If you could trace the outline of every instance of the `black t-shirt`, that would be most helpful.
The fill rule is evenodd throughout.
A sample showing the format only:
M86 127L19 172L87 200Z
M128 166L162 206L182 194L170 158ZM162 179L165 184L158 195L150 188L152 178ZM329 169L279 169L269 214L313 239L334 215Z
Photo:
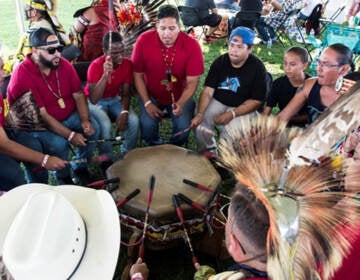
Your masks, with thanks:
M231 64L228 53L226 53L217 58L212 64L205 81L205 86L207 86L215 89L213 98L227 106L236 107L238 106L248 99L252 99L261 101L265 101L266 95L266 70L264 65L258 58L251 54L250 55L242 67L238 68L234 68Z
M280 77L274 81L270 92L267 101L267 106L272 107L278 106L280 110L284 109L296 93L298 89L298 88L293 86L290 82L287 76L284 76ZM299 114L307 112L306 108L306 104L300 111ZM308 74L305 74L306 79L310 77Z

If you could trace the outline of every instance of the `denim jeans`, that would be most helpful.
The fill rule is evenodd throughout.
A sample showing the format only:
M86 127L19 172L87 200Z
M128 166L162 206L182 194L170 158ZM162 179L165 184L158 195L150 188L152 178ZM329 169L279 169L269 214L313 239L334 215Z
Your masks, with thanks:
M88 162L76 163L72 163L73 170L80 168L86 168L91 161L94 155L94 151L97 143L89 143L83 147L77 147L74 155L72 159L74 160L79 159L86 159ZM61 123L71 130L79 133L83 133L83 131L79 115L76 111L65 120ZM90 121L95 131L93 135L89 136L85 136L87 140L95 140L99 139L100 133L100 128L98 123L94 117L90 113L89 115Z
M6 129L7 134L8 138L18 143L31 149L42 153L49 154L53 154L54 150L53 147L44 146L42 142L37 138L33 134L33 132L16 129ZM48 184L48 171L44 169L39 169L39 164L32 163L28 162L24 162L25 167L25 171L27 183L41 183ZM20 173L17 170L16 173ZM1 165L4 166L6 165ZM25 172L20 172L23 173Z
M256 22L256 26L259 35L262 40L267 42L271 37L271 39L276 38L276 35L274 30L271 26L266 24L264 21L264 17L260 17L258 21Z
M160 138L159 133L159 124L160 120L156 118L154 119L149 116L146 111L143 103L140 97L139 99L140 117L140 125L142 136L145 141L146 145L157 145L163 143L163 139ZM172 105L162 105L153 98L151 98L152 102L156 105L162 110L166 110L170 117L172 121L173 128L172 129L172 134L175 134L188 128L189 127L194 114L195 104L194 100L190 99L185 105L180 116L178 117L174 116L172 112ZM189 131L175 138L171 137L168 141L168 143L181 146L185 143L191 131Z
M113 98L106 98L100 99L98 103L94 105L89 102L89 109L91 114L96 120L99 124L100 128L100 138L104 138L107 139L112 137L111 132L112 127L111 123L116 121L116 119L120 114L123 109L122 108L121 100L118 96ZM123 132L124 140L121 146L121 152L125 153L130 150L135 148L137 146L139 131L139 120L137 116L134 111L130 108L128 116L128 128ZM108 141L99 144L99 154L112 154L112 143Z
M13 188L26 183L24 173L21 167L19 162L12 158L3 154L0 154L0 190L3 191L8 191Z

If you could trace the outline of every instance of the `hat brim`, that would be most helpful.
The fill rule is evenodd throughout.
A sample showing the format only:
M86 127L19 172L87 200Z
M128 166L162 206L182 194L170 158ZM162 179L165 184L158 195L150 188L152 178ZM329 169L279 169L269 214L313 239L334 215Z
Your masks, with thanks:
M0 197L0 257L3 253L3 247L5 238L13 220L30 195L45 190L52 190L58 192L67 198L77 210L86 224L88 237L86 250L80 265L71 279L112 279L114 274L117 263L120 247L120 224L117 208L112 197L107 191L101 190L95 190L83 187L69 185L56 187L43 184L26 184L13 189Z

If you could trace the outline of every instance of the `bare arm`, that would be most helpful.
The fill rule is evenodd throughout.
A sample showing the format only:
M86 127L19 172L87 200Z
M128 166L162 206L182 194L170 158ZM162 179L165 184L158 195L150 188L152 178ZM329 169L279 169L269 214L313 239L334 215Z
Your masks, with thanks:
M130 97L131 99L130 90L130 84L127 83L127 84L122 85L121 96L122 111L116 120L116 124L119 131L123 131L127 129L128 119L129 112L130 106Z
M261 106L263 102L258 100L252 99L248 99L237 107L229 111L227 111L215 117L214 120L216 124L226 125L228 123L233 119L239 116L247 114L253 112Z
M309 94L314 84L317 79L315 78L311 78L306 80L305 81L304 86L302 90L294 95L294 96L291 100L287 105L278 115L279 118L285 121L289 121L292 117L298 113L302 107L306 104L308 97Z
M84 134L89 136L93 134L95 132L89 119L89 114L88 105L85 96L83 92L76 92L78 93L73 93L73 97L74 97L77 109L77 111L79 115L82 127Z
M13 158L22 161L35 163L39 165L43 163L45 156L44 154L28 148L15 142L11 140L7 137L6 133L2 127L0 127L0 152ZM49 170L59 170L65 167L68 162L60 159L60 158L50 156L45 163L43 167Z
M262 114L264 115L268 115L266 116L270 115L271 111L272 111L272 107L268 106L266 106L263 111Z
M103 66L104 69L103 74L100 79L97 83L90 83L89 88L90 95L89 97L90 101L92 104L96 104L103 96L110 75L113 69L113 65L110 56L107 56Z
M197 126L201 123L203 119L203 115L211 100L214 93L214 89L207 86L205 86L202 91L200 95L197 107L197 115L192 119L190 127L193 128Z
M148 115L152 118L160 118L162 114L161 110L154 104L151 102L145 83L144 78L144 74L142 73L134 72L134 81L136 89L140 96L145 106L146 111Z

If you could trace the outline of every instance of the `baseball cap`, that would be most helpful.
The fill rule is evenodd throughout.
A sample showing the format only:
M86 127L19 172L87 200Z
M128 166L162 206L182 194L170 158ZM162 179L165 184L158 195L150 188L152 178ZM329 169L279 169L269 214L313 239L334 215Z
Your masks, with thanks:
M50 41L48 43L47 39L49 36L54 35L55 35L53 32L46 28L40 27L40 28L32 30L31 31L29 37L29 42L31 47L36 47L45 46L58 43L60 42L58 40Z
M239 38L236 37L238 37L242 38L242 43L249 45L253 45L255 36L255 34L253 30L246 27L240 26L239 26L232 31L230 35L230 42L237 43L238 43Z

